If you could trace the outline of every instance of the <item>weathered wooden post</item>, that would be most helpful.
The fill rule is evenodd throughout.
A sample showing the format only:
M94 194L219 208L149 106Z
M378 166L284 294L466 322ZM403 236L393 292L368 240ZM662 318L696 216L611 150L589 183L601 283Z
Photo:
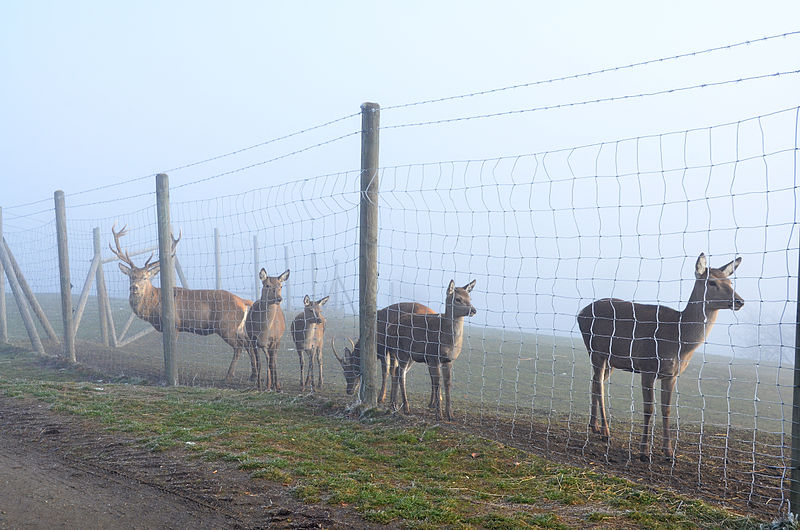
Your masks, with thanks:
M220 290L222 289L221 271L221 258L220 237L218 228L214 228L215 259L215 276L216 280L215 285L215 289Z
M6 245L0 245L0 261L4 266L5 271L22 320L25 327L31 343L34 348L40 355L44 355L45 352L37 331L24 293L21 287L10 261L9 253Z
M108 313L105 306L107 302L107 294L101 257L101 245L100 228L96 226L93 230L93 246L95 257L99 264L97 270L95 279L96 295L98 306L98 310L102 344L107 347L109 346L109 332Z
M161 319L165 367L165 376L167 385L174 386L178 385L177 356L177 334L175 314L175 300L174 296L175 282L175 276L172 252L172 237L170 219L169 196L169 184L168 175L161 173L156 176L157 212L161 297L161 306L162 310Z
M4 343L8 343L8 333L6 313L5 273L4 267L0 259L0 342ZM0 245L2 245L4 240L3 232L2 211L2 207L0 207Z
M376 341L377 285L378 193L379 137L380 106L375 103L364 103L361 107L362 115L360 223L359 262L359 322L361 346L361 354L360 358L362 375L360 393L360 398L365 407L376 407L378 390L376 385L377 375Z
M68 251L65 199L63 190L57 190L54 195L59 263L60 277L61 303L64 340L64 355L72 362L76 362L71 293L71 284Z
M797 289L795 340L794 378L793 397L791 441L791 463L790 486L790 513L796 515L800 515L800 277L799 275ZM798 272L800 275L800 254L798 257Z

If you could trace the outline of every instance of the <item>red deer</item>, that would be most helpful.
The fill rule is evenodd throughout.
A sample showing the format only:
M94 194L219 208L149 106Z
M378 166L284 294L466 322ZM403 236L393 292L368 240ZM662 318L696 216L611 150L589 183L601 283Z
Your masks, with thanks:
M377 323L376 338L377 358L381 361L382 375L382 384L377 402L382 403L385 399L387 377L392 368L387 360L386 349L386 329L391 324L396 324L402 314L436 314L433 310L421 304L413 302L402 302L385 307L377 312ZM336 351L334 341L330 341L334 355L342 366L346 382L346 395L352 395L361 378L360 355L360 340L354 344L350 338L351 349L344 347L344 358L340 357Z
M278 380L276 364L277 354L286 326L283 312L280 306L282 299L281 293L283 284L289 277L290 272L288 269L277 277L271 277L267 275L266 271L263 267L259 274L262 285L261 298L254 303L247 315L245 322L245 328L249 343L250 355L256 357L257 387L261 391L262 385L259 350L264 352L266 361L266 372L267 390L280 391Z
M590 424L591 430L607 440L610 434L605 408L604 385L614 368L641 374L644 416L643 431L639 447L641 460L649 461L650 426L655 406L654 388L656 379L661 380L661 407L663 426L662 449L665 457L673 458L672 443L669 428L670 405L677 378L687 367L695 350L704 343L717 317L718 311L724 309L739 310L745 302L734 290L729 277L741 263L740 257L718 269L708 267L705 255L701 253L695 264L695 283L685 309L681 311L659 305L649 305L609 298L598 300L582 309L576 318L593 367Z
M461 288L456 287L452 279L446 290L445 312L441 314L402 314L397 323L389 325L386 332L388 353L395 358L398 365L393 376L390 405L392 409L396 409L397 391L399 387L403 413L409 414L410 410L406 388L406 375L413 361L427 364L431 378L432 406L435 410L437 420L441 420L441 386L445 389L445 416L448 421L452 421L451 406L451 379L452 363L459 355L462 349L463 337L464 317L476 315L476 310L471 301L470 293L475 285L476 279Z
M225 378L228 382L232 379L237 361L242 350L247 350L247 341L244 331L244 323L246 315L252 303L224 290L193 290L180 287L174 287L176 330L202 335L217 334L234 350L233 358ZM158 273L160 269L159 260L151 263L152 253L142 268L134 264L127 251L122 250L119 239L127 233L125 226L118 232L111 227L117 250L108 245L112 252L128 266L119 263L119 269L130 278L129 303L135 315L149 323L158 331L162 332L161 315L161 289L152 285L151 281ZM255 360L251 355L251 380L256 379ZM178 239L172 238L172 250L173 254L180 239L180 234Z
M291 325L291 333L300 360L300 383L301 391L305 390L307 386L311 388L312 392L317 388L323 388L323 366L322 351L326 321L322 315L321 308L329 300L327 296L313 303L307 294L304 298L304 310L297 315ZM314 386L313 375L315 362L319 368L318 385ZM304 380L304 354L308 364L307 374Z

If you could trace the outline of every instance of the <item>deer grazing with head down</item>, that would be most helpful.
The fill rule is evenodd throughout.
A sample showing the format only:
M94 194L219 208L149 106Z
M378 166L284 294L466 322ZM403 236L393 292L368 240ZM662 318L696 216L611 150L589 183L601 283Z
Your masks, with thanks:
M391 369L390 363L391 359L387 357L386 338L386 332L389 325L397 323L401 315L408 314L436 314L433 310L426 306L415 302L403 302L390 305L377 311L376 347L377 357L381 364L382 385L377 402L382 403L385 399L387 378ZM340 357L335 349L335 345L332 338L331 345L333 354L342 366L346 382L346 395L352 395L361 378L360 355L361 357L360 339L355 343L350 339L351 348L344 347L344 357Z
M448 421L452 421L451 407L452 363L461 353L463 342L464 317L476 315L476 310L471 301L470 293L474 288L476 279L459 289L451 279L446 292L445 312L441 314L402 314L397 323L388 325L386 333L386 342L389 353L397 362L397 367L393 375L390 406L395 411L397 407L397 392L399 387L403 413L409 414L410 410L406 388L406 376L412 362L427 363L431 379L432 406L435 410L437 420L441 420L441 387L444 387L445 399L445 416Z
M673 453L669 422L671 402L677 378L687 367L695 350L704 343L716 320L718 311L725 309L739 310L745 302L734 290L729 278L740 264L740 257L718 269L708 267L705 255L701 253L696 262L694 286L685 309L681 312L661 305L640 304L611 298L598 300L582 309L576 318L593 367L590 424L591 430L607 440L610 435L605 406L604 385L614 368L641 374L644 418L642 435L639 448L641 461L649 461L650 426L655 406L654 388L656 379L661 380L661 408L663 425L662 450L665 457L672 458Z
M230 381L233 376L236 363L242 350L247 350L248 343L244 330L245 317L252 303L224 290L193 290L175 286L174 292L175 302L175 320L177 330L202 335L217 334L235 350L225 380ZM151 262L152 254L141 268L134 264L127 251L122 250L119 239L127 233L125 226L118 232L112 227L116 250L109 245L110 250L123 262L118 264L121 271L129 277L130 283L129 303L135 315L148 322L158 331L162 332L161 309L161 288L153 286L152 280L160 270L160 261ZM255 359L251 356L251 380L257 379ZM173 255L181 235L176 239L172 237L172 251Z
M262 383L259 350L265 353L267 390L280 391L276 366L277 354L286 326L283 312L280 306L283 299L281 293L283 284L289 277L289 269L276 277L271 277L267 275L266 271L263 267L258 275L262 283L262 290L260 299L254 302L245 320L245 329L249 342L250 355L256 357L257 389L262 390Z
M305 391L307 386L313 391L317 388L323 388L323 364L322 351L326 321L322 314L322 306L329 300L328 295L314 303L307 294L304 298L304 309L296 316L291 325L291 333L299 357L300 367L300 383L301 391ZM317 386L315 385L313 376L315 363L319 371ZM307 359L308 366L307 373L304 379L304 366Z

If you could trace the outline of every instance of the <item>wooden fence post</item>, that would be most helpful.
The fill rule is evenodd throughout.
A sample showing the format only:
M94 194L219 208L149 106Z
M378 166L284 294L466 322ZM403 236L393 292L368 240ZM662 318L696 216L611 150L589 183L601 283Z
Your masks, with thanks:
M108 314L105 305L107 302L107 293L104 279L104 275L101 257L101 245L100 228L96 226L93 230L93 243L94 253L99 265L97 269L95 282L98 307L99 320L101 335L101 339L104 346L109 347L109 331Z
M175 314L175 300L174 296L175 284L175 275L172 252L172 237L170 219L169 196L169 184L168 175L161 173L156 176L157 214L161 295L161 303L162 313L161 318L165 367L165 376L167 385L174 386L178 385L177 354L177 334Z
M360 240L359 245L359 319L361 354L360 359L362 375L360 393L361 402L368 408L377 407L377 360L376 355L377 273L378 207L379 127L380 109L377 103L364 103L361 107L362 115L361 152Z
M54 195L59 263L62 319L64 339L64 353L70 362L76 362L75 340L73 324L70 271L69 264L65 200L63 190L57 190Z
M4 343L8 343L8 333L6 313L5 273L5 272L2 260L0 260L0 342ZM0 207L0 243L1 245L4 239L3 232L3 228L2 207Z
M791 442L791 456L790 493L790 513L796 515L800 514L800 278L798 276L796 308L795 347L794 369L793 372L794 379L793 396ZM798 262L798 273L800 273L800 262Z
M0 245L0 261L3 265L14 297L16 301L22 320L32 345L37 352L42 356L45 352L34 323L24 292L23 292L13 268L11 265L8 251L6 245Z

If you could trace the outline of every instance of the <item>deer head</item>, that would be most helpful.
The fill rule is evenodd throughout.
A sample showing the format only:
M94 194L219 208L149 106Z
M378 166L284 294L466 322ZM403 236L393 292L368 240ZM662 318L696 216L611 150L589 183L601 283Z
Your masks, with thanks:
M321 307L329 300L329 295L315 302L312 301L308 295L305 295L304 300L304 319L307 324L322 324L323 320L321 311Z
M697 302L703 303L707 310L717 310L726 309L739 310L744 305L744 301L734 290L729 278L740 264L743 258L739 257L720 268L708 267L705 254L701 253L696 261L695 272L696 280L695 289L699 294Z
M352 339L348 339L351 347L349 350L345 345L344 352L344 358L339 356L335 348L334 338L331 343L332 351L342 367L346 382L346 395L353 395L356 387L360 382L361 377L360 362L360 355L357 355L357 346L353 343Z
M276 277L272 277L268 276L266 271L263 267L259 273L259 277L262 283L262 288L261 299L268 304L280 304L282 301L282 297L281 293L282 289L282 284L289 278L290 270L288 269L280 275Z
M143 267L138 267L134 264L127 251L123 251L120 242L120 238L127 234L126 225L119 231L115 231L115 223L111 230L115 240L116 250L109 244L110 251L122 261L127 264L127 266L122 263L118 264L121 271L130 278L130 302L135 307L136 305L148 291L153 288L151 281L158 273L160 269L160 261L151 262L154 254L150 255ZM171 235L172 242L171 249L172 254L174 255L176 247L183 233L179 233L179 237L176 239Z
M476 284L476 280L474 280L463 287L455 287L454 280L451 280L447 288L446 301L446 307L445 314L456 318L468 316L472 316L476 314L476 310L471 301L470 293Z

